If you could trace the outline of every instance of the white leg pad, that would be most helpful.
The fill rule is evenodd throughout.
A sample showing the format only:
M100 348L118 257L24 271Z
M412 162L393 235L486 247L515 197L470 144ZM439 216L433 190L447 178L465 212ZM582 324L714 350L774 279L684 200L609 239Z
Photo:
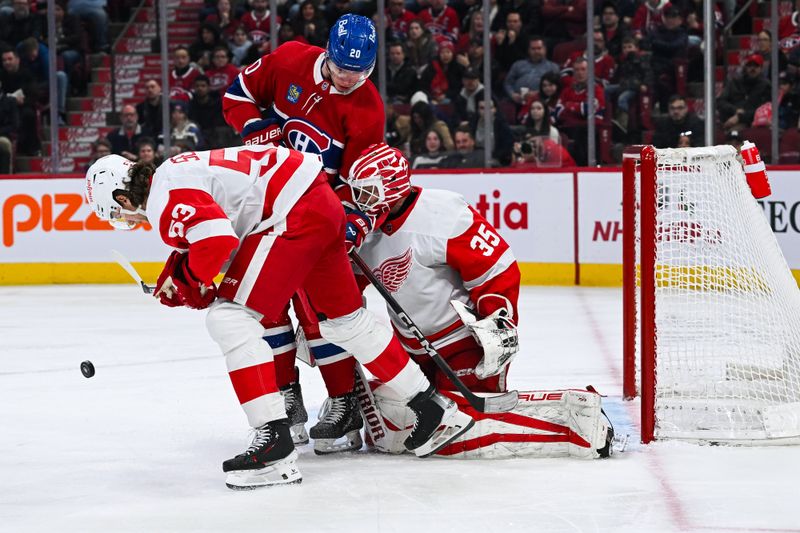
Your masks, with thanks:
M548 391L524 391L519 393L520 399L518 406L509 413L489 414L476 420L474 426L435 455L443 457L467 459L475 458L556 457L599 458L597 451L605 446L609 422L601 412L601 397L594 392L575 390L552 390ZM401 398L388 386L372 380L373 393L386 436L374 439L373 445L377 450L389 453L405 453L403 442L413 429L414 415ZM447 396L453 398L464 412L475 413L458 393L446 392ZM525 436L520 443L520 434Z

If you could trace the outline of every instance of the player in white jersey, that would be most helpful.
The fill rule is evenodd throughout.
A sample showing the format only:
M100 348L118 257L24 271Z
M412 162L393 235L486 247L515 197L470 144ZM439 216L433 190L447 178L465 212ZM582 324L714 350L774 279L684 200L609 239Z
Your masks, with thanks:
M163 305L209 309L206 321L210 336L217 342L225 356L231 382L256 437L245 452L223 463L229 488L242 489L301 481L283 399L276 384L272 350L263 338L262 320L275 320L296 290L305 289L310 305L319 318L322 337L344 347L374 374L394 387L419 417L406 445L419 456L430 455L469 428L473 420L459 412L455 404L438 393L407 355L394 334L361 306L361 297L344 249L345 217L341 205L328 185L319 157L280 147L246 146L201 152L186 152L171 158L159 166L131 162L114 154L100 159L87 170L86 197L98 217L121 229L148 220L165 243L175 248L157 282L155 294ZM212 279L223 269L226 274L218 290Z
M378 220L377 230L368 234L358 248L359 255L472 392L505 392L508 365L518 350L517 330L520 271L510 247L493 226L458 194L448 191L411 186L407 162L400 152L383 144L372 146L353 164L348 180L351 206ZM522 393L520 405L511 414L479 414L472 410L427 354L400 317L389 307L390 320L405 348L440 391L445 391L478 420L474 427L438 453L447 456L481 456L526 455L535 452L546 454L596 455L606 444L606 419L600 415L600 396L590 391L550 391L543 394ZM390 385L375 381L371 384L383 422L379 432L370 423L367 432L378 449L392 452L403 451L400 445L414 419L394 394ZM573 428L569 419L574 409L581 413ZM362 288L367 282L363 276L356 276ZM547 411L559 413L555 419ZM362 401L366 391L360 390Z

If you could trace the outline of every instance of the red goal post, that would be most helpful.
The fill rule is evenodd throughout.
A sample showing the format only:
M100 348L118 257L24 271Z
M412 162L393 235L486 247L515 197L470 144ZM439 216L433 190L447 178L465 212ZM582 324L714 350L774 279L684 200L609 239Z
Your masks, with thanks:
M641 396L641 434L643 443L665 438L732 443L800 443L800 292L759 204L752 198L737 152L730 146L658 150L650 146L628 147L623 160L623 396L627 399Z

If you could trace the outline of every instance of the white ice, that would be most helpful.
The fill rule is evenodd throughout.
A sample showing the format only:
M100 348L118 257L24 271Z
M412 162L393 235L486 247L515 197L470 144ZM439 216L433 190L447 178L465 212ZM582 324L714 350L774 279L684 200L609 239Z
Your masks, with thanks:
M308 445L301 448L302 485L238 492L226 489L220 462L242 451L248 442L247 425L227 378L224 361L205 332L202 312L164 308L131 286L2 287L0 296L0 531L282 532L287 531L484 531L750 531L771 532L800 531L800 447L713 447L671 442L644 446L636 444L610 460L534 459L467 461L384 456L365 452L335 457L316 457ZM520 316L523 352L513 364L509 383L519 389L581 387L592 384L608 396L605 401L618 432L631 433L631 442L638 442L637 405L620 401L621 298L618 289L576 288L523 288ZM317 370L303 367L301 381L312 420L325 396ZM78 370L81 360L93 360L98 374L87 381ZM373 293L370 308L381 307Z

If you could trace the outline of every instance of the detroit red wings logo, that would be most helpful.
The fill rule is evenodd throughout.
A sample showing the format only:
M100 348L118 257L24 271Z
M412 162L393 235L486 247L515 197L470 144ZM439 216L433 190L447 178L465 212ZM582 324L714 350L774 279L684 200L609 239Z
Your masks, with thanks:
M372 271L378 279L390 292L396 293L406 280L410 272L412 265L412 250L410 247L406 252L398 256L388 258L376 268Z

